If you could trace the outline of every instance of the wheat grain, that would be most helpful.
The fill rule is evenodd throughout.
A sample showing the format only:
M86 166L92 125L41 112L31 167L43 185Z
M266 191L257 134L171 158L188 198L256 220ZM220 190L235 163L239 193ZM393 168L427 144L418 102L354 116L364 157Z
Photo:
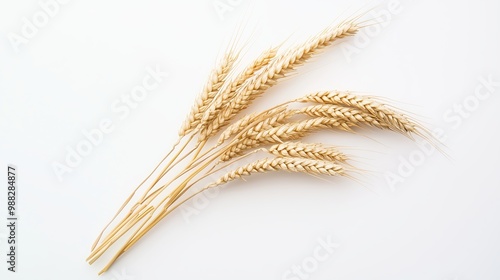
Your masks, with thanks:
M353 123L358 124L365 124L382 129L391 129L392 127L388 124L375 118L372 114L364 112L360 110L355 108L336 105L326 104L321 104L319 105L314 105L310 106L300 109L300 112L313 117L325 117L341 119L347 120Z
M231 89L234 93L236 91L237 87L241 86L247 79L251 77L255 74L270 62L276 55L278 51L279 47L274 47L276 48L271 48L265 51L249 66L243 71L242 75L240 75Z
M303 172L315 175L325 175L336 176L345 174L345 169L340 165L328 161L309 159L289 157L277 157L271 159L267 158L245 165L225 174L214 183L208 187L213 187L221 185L236 179L256 173L281 170L293 172Z
M271 146L267 151L272 154L277 156L288 157L297 157L313 159L318 160L325 160L335 162L347 162L347 156L334 147L329 146L325 146L321 144L317 143L286 142L284 143L278 144Z
M262 131L267 130L282 124L290 117L294 115L297 112L294 110L284 110L271 115L267 117L262 118L258 121L240 136L241 139L250 138L255 136Z
M282 141L290 140L295 139L296 135L300 137L305 133L321 128L337 128L346 131L351 131L351 127L356 126L354 123L345 120L322 117L318 117L320 118L315 118L296 122L286 123L279 126L275 127L262 131L256 135L255 135L254 139L262 143L273 143L278 139Z

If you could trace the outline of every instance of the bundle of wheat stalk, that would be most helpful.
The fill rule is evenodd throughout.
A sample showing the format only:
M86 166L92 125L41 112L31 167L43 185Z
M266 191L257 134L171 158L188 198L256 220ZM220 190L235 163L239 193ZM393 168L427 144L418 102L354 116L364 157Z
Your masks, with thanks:
M113 246L117 247L115 253L101 272L105 271L125 252L162 219L187 200L205 190L216 187L245 176L272 171L301 172L316 175L349 176L353 167L347 163L349 157L337 148L319 143L308 143L297 141L312 132L325 129L344 131L354 131L366 126L395 131L410 137L414 135L428 137L426 131L409 117L373 97L360 96L347 91L319 91L275 106L265 111L253 113L234 119L255 100L323 48L345 37L354 35L363 27L359 15L347 19L327 28L300 45L286 50L276 47L267 50L240 72L234 72L241 53L233 43L211 74L179 132L179 140L145 180L137 187L97 238L87 261L92 264ZM256 162L242 163L242 159L250 154L262 156ZM215 174L220 176L215 182L203 183ZM229 167L234 170L228 172L222 172Z

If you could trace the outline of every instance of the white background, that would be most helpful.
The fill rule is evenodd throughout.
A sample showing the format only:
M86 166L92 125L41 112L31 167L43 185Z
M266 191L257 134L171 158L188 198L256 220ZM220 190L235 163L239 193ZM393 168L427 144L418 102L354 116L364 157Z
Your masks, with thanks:
M481 78L500 81L500 3L496 1L400 1L401 11L376 28L327 49L291 77L268 92L253 109L319 90L348 89L382 96L398 106L415 114L428 128L439 128L444 132L447 157L435 150L425 154L417 144L397 134L373 130L360 134L328 133L312 136L326 143L347 146L367 172L360 176L361 183L335 178L317 179L301 174L276 173L256 176L229 185L215 197L186 204L200 212L188 217L181 208L164 220L100 278L96 274L105 262L90 267L85 261L95 237L122 202L176 140L177 131L213 65L238 27L243 25L248 34L253 32L245 52L247 61L265 48L282 42L297 43L327 26L336 18L377 3L361 1L249 1L206 0L194 1L73 1L58 5L59 10L29 38L15 48L11 41L14 35L22 36L25 16L30 22L42 9L38 1L0 1L0 167L15 164L19 171L18 273L8 272L6 262L0 265L1 279L138 279L302 279L286 271L309 262L308 279L430 279L445 280L500 279L500 197L498 111L500 104L498 83L482 101L473 96ZM104 118L113 121L113 130L60 181L53 169L54 162L64 163L67 151L85 139L81 131L96 129ZM124 118L111 107L148 75L147 68L158 68L170 75ZM340 246L323 261L311 260L320 240L329 238ZM6 214L6 171L1 171L0 203L2 222ZM0 227L1 255L5 256L7 231L5 226ZM462 116L452 110L464 101L469 109ZM385 178L389 173L402 177L393 185ZM381 2L374 15L387 8L387 2ZM217 5L228 10L215 10Z

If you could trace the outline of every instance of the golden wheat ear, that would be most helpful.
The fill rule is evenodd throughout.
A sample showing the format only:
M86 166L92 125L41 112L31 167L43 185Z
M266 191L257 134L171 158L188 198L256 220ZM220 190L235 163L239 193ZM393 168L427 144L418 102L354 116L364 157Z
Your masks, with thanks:
M221 111L231 99L233 99L237 91L244 83L248 79L257 73L271 61L277 55L278 48L270 48L264 52L248 66L234 78L226 80L220 89L216 97L210 105L210 107L204 108L203 114L200 120L200 128L203 132L207 129L211 129L210 125ZM202 133L199 142L203 141L217 132L210 130L209 135Z
M280 170L294 172L303 172L316 175L320 175L341 176L346 174L343 166L327 161L302 158L286 157L277 157L275 158L267 158L250 163L225 174L214 183L209 186L210 187L218 186L243 177L257 173L261 173L271 171L276 171Z
M224 55L224 56L218 64L212 71L207 82L202 91L196 100L191 110L180 129L178 134L182 137L191 132L200 124L203 114L208 108L214 99L228 76L238 57L238 54L231 51Z
M268 89L278 83L279 80L289 73L295 70L299 66L303 64L321 49L330 45L334 42L342 38L356 34L360 28L356 21L358 19L351 19L324 30L304 43L281 54L270 60L259 72L248 78L245 81L236 91L233 98L227 102L227 105L217 110L214 108L207 115L207 125L200 133L200 142L213 135L230 122L232 118L251 104L253 100L259 97Z
M287 157L297 157L313 159L318 160L325 160L327 161L344 163L348 160L347 156L336 148L331 146L326 146L320 143L313 143L291 142L285 142L285 143L273 145L267 151L271 154L276 156Z
M371 125L382 128L387 128L401 133L411 138L412 134L422 136L422 126L420 125L409 117L385 105L372 97L352 94L350 91L322 91L320 92L312 93L296 100L298 102L306 102L327 105L334 105L357 109L357 112L362 112L365 116L373 118ZM363 120L367 118L359 118ZM378 122L373 122L374 119Z

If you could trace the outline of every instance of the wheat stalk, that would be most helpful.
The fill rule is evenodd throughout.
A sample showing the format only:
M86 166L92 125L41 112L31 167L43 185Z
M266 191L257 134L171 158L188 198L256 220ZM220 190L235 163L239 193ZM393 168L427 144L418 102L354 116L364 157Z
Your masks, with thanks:
M341 38L355 34L361 27L357 17L353 17L327 29L294 48L278 53L279 47L268 49L240 72L236 71L239 54L232 48L226 53L211 73L207 82L179 131L179 144L187 134L189 138L178 148L174 145L175 154L170 158L170 152L155 169L161 170L159 175L113 229L101 241L100 234L87 261L93 263L120 239L126 238L125 242L101 273L108 269L113 262L132 246L162 219L187 200L198 193L187 195L190 188L212 174L219 174L223 168L231 166L247 155L264 152L275 157L266 158L241 166L230 172L223 174L217 181L200 190L205 190L251 174L282 170L293 172L301 172L313 175L350 176L344 166L348 166L348 157L336 148L318 143L292 142L316 130L331 128L350 132L353 128L365 125L400 132L408 136L412 135L425 136L425 130L412 119L371 97L355 95L347 91L321 91L284 103L261 112L255 112L234 121L235 117L266 91L305 62L320 50ZM165 183L161 178L180 162L186 165ZM228 124L213 146L205 147L211 138ZM194 137L199 137L192 150L184 151ZM119 214L135 194L136 190L120 209ZM290 109L291 105L300 105L300 109ZM240 157L238 156L251 149L255 150ZM299 103L315 103L305 106Z

